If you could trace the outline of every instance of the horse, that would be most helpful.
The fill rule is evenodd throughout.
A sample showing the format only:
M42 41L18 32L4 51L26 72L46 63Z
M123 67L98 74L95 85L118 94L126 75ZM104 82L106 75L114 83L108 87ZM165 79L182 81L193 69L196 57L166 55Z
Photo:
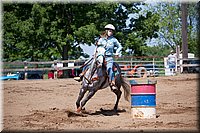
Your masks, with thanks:
M80 91L77 99L76 104L77 109L76 112L81 112L84 108L84 107L88 100L92 98L97 91L103 89L107 88L109 85L109 79L108 74L106 68L104 52L103 48L97 48L96 53L90 65L88 65L89 67L84 71L86 71L83 77L82 82L82 86L80 89ZM113 88L110 86L111 90L115 93L117 98L114 106L113 110L117 112L118 106L119 101L121 97L122 91L120 90L121 86L123 87L124 91L124 97L126 101L129 101L130 97L130 87L129 85L122 76L120 67L119 66L116 62L113 62L113 70L116 69L117 69L117 73L115 76L115 89L111 89ZM87 96L83 99L84 96L87 91L89 91L88 92Z

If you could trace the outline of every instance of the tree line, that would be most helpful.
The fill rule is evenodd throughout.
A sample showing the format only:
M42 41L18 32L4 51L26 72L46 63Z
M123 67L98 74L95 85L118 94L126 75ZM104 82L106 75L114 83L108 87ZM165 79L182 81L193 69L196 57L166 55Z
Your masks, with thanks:
M122 55L127 55L138 56L151 55L166 56L170 50L175 48L175 46L181 44L181 34L179 30L181 30L180 9L179 7L180 3L175 3L171 6L170 3L159 3L151 9L148 5L142 2L110 3L106 2L96 3L89 3L3 3L3 61L14 61L19 60L23 61L27 60L34 61L61 59L76 59L82 56L88 57L87 53L84 53L80 46L81 44L86 45L92 45L96 40L104 29L104 26L109 23L113 24L116 28L115 37L119 40L123 47ZM195 18L196 12L196 3L191 3L195 6L188 6L189 12L189 24L188 28L189 34L188 38L189 52L197 53L196 35L195 22L198 20ZM162 39L157 45L152 47L147 45L147 40L151 40L153 38ZM142 7L147 6L149 8L144 11ZM128 49L133 52L127 52ZM137 17L129 17L132 15ZM160 42L167 42L166 44Z

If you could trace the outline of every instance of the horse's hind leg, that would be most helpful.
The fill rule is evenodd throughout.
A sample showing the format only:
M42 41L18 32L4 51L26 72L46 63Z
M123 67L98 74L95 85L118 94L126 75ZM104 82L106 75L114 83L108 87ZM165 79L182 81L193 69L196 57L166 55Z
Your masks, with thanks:
M119 88L112 91L116 94L117 98L114 108L114 111L117 111L118 107L119 99L120 101L121 95L122 93L120 89Z
M80 102L84 96L85 92L86 94L86 89L83 88L83 86L80 90L78 98L76 102L77 110L80 106Z

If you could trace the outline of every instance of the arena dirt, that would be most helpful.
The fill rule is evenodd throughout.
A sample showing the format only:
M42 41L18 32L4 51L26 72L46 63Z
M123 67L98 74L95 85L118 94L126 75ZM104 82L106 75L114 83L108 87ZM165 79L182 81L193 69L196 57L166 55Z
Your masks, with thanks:
M2 81L3 89L3 127L5 131L80 131L95 131L93 130L102 131L146 131L144 130L152 131L178 131L183 130L194 131L198 131L198 107L199 103L198 92L198 87L199 77L195 74L183 74L178 76L156 77L157 82L156 87L156 103L157 101L156 110L157 118L145 119L133 119L131 116L131 103L126 101L123 96L120 99L118 112L112 111L115 101L115 94L108 88L98 91L93 98L89 100L85 107L85 111L79 115L76 112L75 102L77 98L81 84L71 79L59 79L55 80L51 79L39 80L20 80ZM127 81L132 79L126 79Z

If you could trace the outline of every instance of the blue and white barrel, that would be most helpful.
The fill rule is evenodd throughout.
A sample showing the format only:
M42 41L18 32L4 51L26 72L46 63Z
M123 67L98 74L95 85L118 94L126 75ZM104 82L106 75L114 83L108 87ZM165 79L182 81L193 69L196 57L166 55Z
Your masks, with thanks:
M153 84L144 83L136 84L134 82L130 81L131 85L131 113L133 118L156 118L156 85L155 83Z

